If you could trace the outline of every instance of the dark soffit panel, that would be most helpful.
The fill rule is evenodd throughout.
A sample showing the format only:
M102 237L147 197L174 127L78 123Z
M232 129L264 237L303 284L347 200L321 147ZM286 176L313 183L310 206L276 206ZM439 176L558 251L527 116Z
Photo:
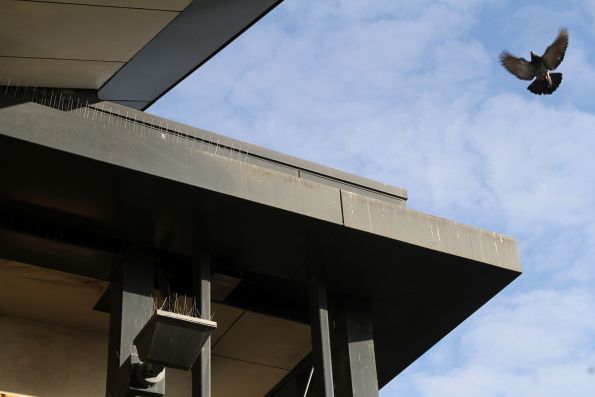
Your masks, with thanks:
M229 0L225 1L215 0L195 0L109 80L99 91L99 98L114 101L130 101L126 103L138 109L145 109L212 57L279 4L283 0Z

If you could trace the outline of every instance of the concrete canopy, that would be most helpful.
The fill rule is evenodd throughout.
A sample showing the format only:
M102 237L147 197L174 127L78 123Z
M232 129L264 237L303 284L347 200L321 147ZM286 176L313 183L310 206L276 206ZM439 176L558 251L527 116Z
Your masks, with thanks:
M308 322L306 291L311 275L323 273L331 290L371 299L379 386L385 384L521 273L515 242L507 237L410 210L389 191L361 180L357 186L331 170L277 154L265 157L257 148L235 142L225 146L211 133L170 122L164 129L165 119L144 120L144 114L131 111L118 122L119 106L104 103L94 106L97 115L76 109L66 112L33 103L15 103L0 110L2 205L10 214L29 214L61 227L152 247L181 255L192 255L199 242L207 248L215 262L242 275L243 281L222 303L281 318ZM15 244L19 237L13 230L1 250L12 259L35 264L60 263L42 243ZM97 277L108 272L114 261L106 260L104 250L95 249L95 257L88 253L67 270ZM65 245L59 251L76 262L77 251ZM316 183L307 175L311 173L321 177Z

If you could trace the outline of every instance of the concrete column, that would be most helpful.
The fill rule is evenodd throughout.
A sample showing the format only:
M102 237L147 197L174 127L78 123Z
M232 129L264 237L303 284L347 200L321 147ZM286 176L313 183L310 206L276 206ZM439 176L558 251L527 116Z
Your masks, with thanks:
M195 256L193 260L193 294L199 301L200 318L211 320L211 283L212 271L209 257L202 253ZM211 397L211 337L209 336L203 347L200 355L196 361L192 369L192 397Z
M314 371L312 377L311 392L307 396L326 397L334 397L334 391L332 365L330 333L326 285L319 279L317 278L312 281L311 290L311 325L312 355Z
M152 294L154 286L154 259L151 251L136 249L129 249L125 256L118 275L110 286L110 318L108 352L108 365L106 395L110 397L123 397L133 395L162 395L159 389L164 389L164 381L154 390L146 390L148 394L141 392L137 394L131 386L131 377L134 361L138 361L133 356L134 349L133 344L134 339L153 313L154 303Z
M343 397L379 397L372 327L369 302L365 300L344 296L333 315L335 322L335 328L333 332L333 354L335 359L333 368L335 374L337 394Z

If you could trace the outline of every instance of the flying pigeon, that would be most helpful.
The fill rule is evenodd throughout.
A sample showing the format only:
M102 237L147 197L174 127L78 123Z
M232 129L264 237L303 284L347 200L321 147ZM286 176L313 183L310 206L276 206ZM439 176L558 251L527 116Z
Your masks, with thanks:
M526 88L531 92L538 95L547 94L552 94L560 84L562 80L562 73L550 73L551 70L555 70L560 64L563 61L568 44L569 36L567 29L562 28L553 43L547 48L542 56L538 56L535 52L531 51L531 60L530 62L522 58L516 57L505 51L501 52L500 59L501 63L507 70L518 78L524 80L531 80L536 79Z

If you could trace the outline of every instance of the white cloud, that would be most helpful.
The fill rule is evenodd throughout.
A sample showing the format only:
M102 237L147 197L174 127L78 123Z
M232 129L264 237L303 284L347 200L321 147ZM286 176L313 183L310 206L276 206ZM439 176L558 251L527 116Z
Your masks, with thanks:
M480 314L466 334L460 339L460 347L463 359L471 366L484 366L501 370L512 370L516 373L526 373L536 368L552 366L558 363L584 360L586 356L595 354L595 347L589 343L595 339L595 295L583 289L572 289L563 291L545 290L535 290L499 302L499 304Z
M457 397L461 396L474 397L496 396L501 397L515 397L521 395L527 397L558 397L562 395L570 395L574 397L590 397L595 389L595 376L589 373L585 363L574 363L544 368L538 368L528 374L514 373L481 366L470 367L451 373L428 378L419 382L419 387L423 396L444 397Z
M488 100L474 118L474 122L468 130L475 131L472 140L484 159L488 181L497 193L499 201L507 212L506 217L516 223L528 224L538 222L549 222L558 226L576 226L590 220L584 216L592 212L595 205L595 185L583 182L589 180L595 162L591 157L592 148L595 143L595 116L590 114L570 109L563 110L545 105L539 100L526 100L514 95L502 95Z
M595 296L586 290L577 289L561 292L546 290L533 291L510 299L502 300L488 311L474 318L470 327L457 343L462 361L446 370L432 373L421 371L411 374L408 385L393 385L388 391L396 395L407 386L421 396L443 397L460 396L523 396L534 397L569 395L574 397L591 396L595 388L595 376L589 372L595 361L595 350L590 342L595 338L595 309L592 303Z

